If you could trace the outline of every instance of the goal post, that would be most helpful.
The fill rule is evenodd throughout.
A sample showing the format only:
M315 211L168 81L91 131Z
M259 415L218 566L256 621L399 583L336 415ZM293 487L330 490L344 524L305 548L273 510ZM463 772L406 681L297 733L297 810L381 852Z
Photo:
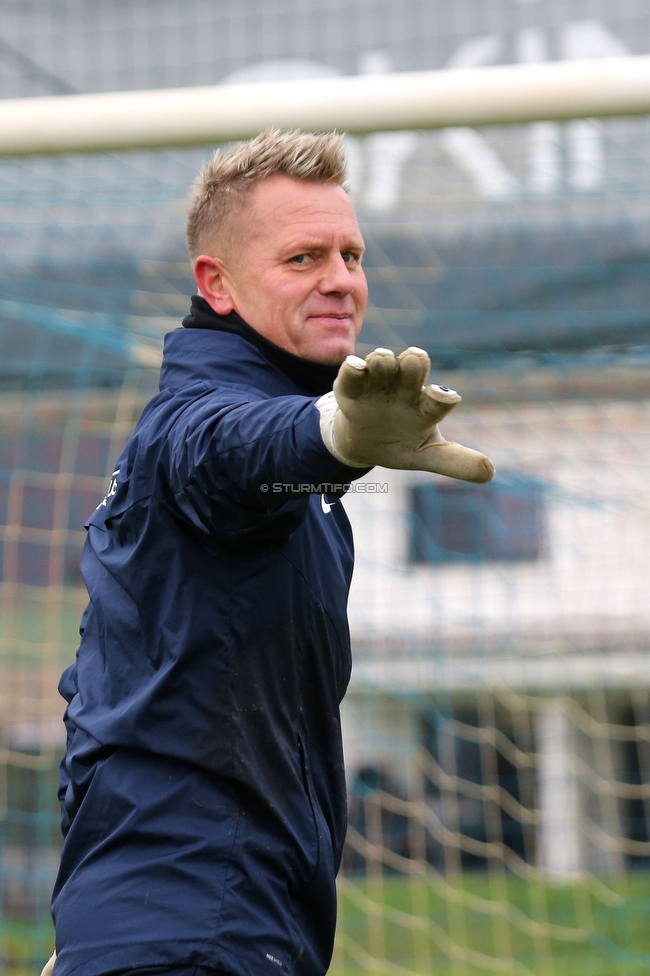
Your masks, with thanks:
M645 114L650 112L650 55L625 57L313 79L189 88L28 98L0 101L0 155L9 156L194 145L252 137L269 126L315 131L339 130L357 134L394 130L497 125L578 118Z

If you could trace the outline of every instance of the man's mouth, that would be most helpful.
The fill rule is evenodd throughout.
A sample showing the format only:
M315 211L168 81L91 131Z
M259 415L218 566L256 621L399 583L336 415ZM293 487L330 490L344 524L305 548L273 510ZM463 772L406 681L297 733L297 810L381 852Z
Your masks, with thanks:
M352 313L318 312L320 313L313 313L308 316L309 319L323 321L331 323L336 323L349 324L352 319Z

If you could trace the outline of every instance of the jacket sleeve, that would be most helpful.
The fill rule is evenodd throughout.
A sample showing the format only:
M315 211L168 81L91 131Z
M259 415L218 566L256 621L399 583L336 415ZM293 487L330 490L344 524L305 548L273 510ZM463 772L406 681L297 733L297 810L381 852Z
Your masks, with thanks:
M312 493L343 494L350 482L364 474L367 469L350 468L336 460L325 447L321 435L316 399L296 396L234 402L213 395L203 399L180 417L170 431L165 454L169 489L164 505L197 530L222 540L269 535L269 541L294 530L305 516Z

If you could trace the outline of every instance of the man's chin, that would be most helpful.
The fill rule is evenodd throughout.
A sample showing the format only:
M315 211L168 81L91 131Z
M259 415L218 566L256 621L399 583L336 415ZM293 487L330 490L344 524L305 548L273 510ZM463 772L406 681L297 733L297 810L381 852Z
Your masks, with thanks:
M311 341L303 342L299 353L301 357L320 364L330 366L340 366L345 360L348 355L354 354L355 348L354 339L349 335L331 335L327 337L311 337Z
M321 349L311 350L303 353L301 357L326 366L336 367L340 366L345 360L347 356L354 353L354 347L347 346L343 349L339 348L326 350Z
M356 337L359 330L354 319L350 317L340 320L323 318L322 320L315 316L310 316L303 325L298 343L300 350L299 355L303 358L328 366L340 366L348 355L354 354Z

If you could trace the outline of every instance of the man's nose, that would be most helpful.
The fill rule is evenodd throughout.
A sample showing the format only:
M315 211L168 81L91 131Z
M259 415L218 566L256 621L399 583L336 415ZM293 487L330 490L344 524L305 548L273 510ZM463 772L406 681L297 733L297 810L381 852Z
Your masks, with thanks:
M355 284L353 277L347 264L340 253L331 254L323 269L323 274L320 281L319 289L323 294L332 293L337 293L348 295L354 290Z

